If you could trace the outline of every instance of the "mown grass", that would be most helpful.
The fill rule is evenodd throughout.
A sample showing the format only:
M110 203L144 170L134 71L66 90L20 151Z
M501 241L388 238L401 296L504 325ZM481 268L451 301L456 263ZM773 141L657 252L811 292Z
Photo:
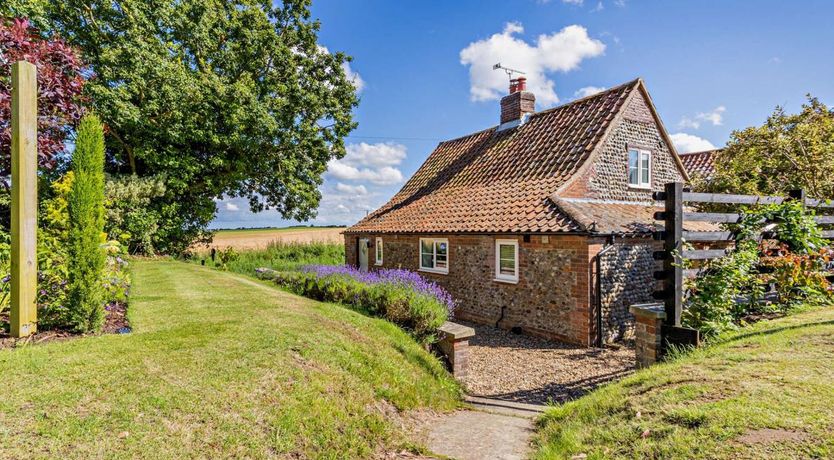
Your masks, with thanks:
M825 308L808 311L778 320L763 322L722 337L715 345L683 355L674 361L643 370L621 381L601 388L580 399L551 409L539 421L537 459L566 458L585 453L589 459L606 458L834 458L834 308ZM760 433L757 443L739 438L762 429L780 430Z
M304 299L258 281L209 268L172 261L136 261L133 268L134 284L128 315L135 332L128 335L106 335L0 351L3 387L0 399L0 433L5 458L230 458L296 457L307 458L363 458L410 444L387 413L426 407L444 411L458 406L460 389L439 362L396 326L334 305Z
M227 264L227 270L234 272L254 276L256 268L265 267L280 271L291 271L296 270L306 265L345 265L344 245L340 243L314 242L299 243L275 241L270 243L265 249L250 249L237 251L237 257ZM191 260L198 263L205 259L207 264L211 265L207 250L199 253Z

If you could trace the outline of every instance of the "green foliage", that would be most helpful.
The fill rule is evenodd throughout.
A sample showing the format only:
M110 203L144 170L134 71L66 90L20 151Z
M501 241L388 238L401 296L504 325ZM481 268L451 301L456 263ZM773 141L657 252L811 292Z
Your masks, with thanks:
M382 317L407 330L417 339L426 343L433 341L437 330L448 318L449 314L447 307L434 297L414 290L404 285L389 283L366 283L344 274L321 275L314 272L304 272L300 271L282 272L269 271L260 273L262 278L271 279L281 286L293 292L316 300L339 303L372 315Z
M217 251L216 258L217 256L217 267L223 270L228 270L230 264L238 260L240 254L232 247L227 247L227 248Z
M831 173L834 168L834 112L817 99L809 96L799 114L788 114L779 106L763 125L733 132L726 148L716 157L714 177L708 182L700 181L696 187L704 191L766 195L785 195L792 189L804 189L810 196L829 199L834 198L834 177Z
M213 199L224 195L249 197L252 210L275 209L285 218L304 220L314 216L321 196L318 187L329 160L345 155L344 138L355 126L351 113L358 101L356 89L345 72L346 54L329 52L317 43L319 23L310 19L309 0L239 0L220 2L213 0L165 0L149 3L145 0L63 0L45 6L50 28L82 51L96 76L84 87L87 96L108 127L107 150L109 172L151 177L165 176L166 189L163 195L152 199L148 208L158 215L153 249L164 252L181 252L202 235L217 211Z
M690 294L687 300L688 306L682 313L683 325L697 329L708 336L734 327L734 325L746 311L746 304L739 302L747 295L751 303L760 298L763 291L756 269L759 257L758 247L754 241L745 240L739 242L737 248L726 256L712 261L703 275L698 277L694 285L690 287Z
M96 115L85 115L79 125L75 149L72 159L72 167L74 178L67 202L69 217L68 242L69 292L70 321L74 329L85 332L98 330L103 324L105 317L102 273L105 262L105 254L101 247L104 237L104 137L102 125Z
M166 191L164 181L158 177L139 177L135 175L112 175L107 177L105 184L106 208L105 231L111 236L127 246L130 253L146 255L153 255L155 251L155 241L158 235L160 217L159 213L152 205L153 200L163 197Z
M683 325L698 329L708 337L732 328L751 313L767 311L786 311L799 302L831 300L831 287L825 276L825 271L831 259L831 253L819 227L814 220L814 213L797 200L788 200L783 203L752 207L742 210L740 222L729 226L736 236L736 243L727 256L707 262L701 275L690 283L687 306L682 315ZM760 301L768 284L775 287L778 301L776 305L762 305ZM758 236L766 228L775 238L759 243Z
M240 251L236 259L227 263L226 268L231 271L242 274L251 275L257 268L266 267L279 271L292 271L308 265L330 265L339 266L344 265L344 245L340 243L313 242L309 243L291 243L279 241L272 242L264 249ZM208 251L199 251L192 260L199 262L203 260L208 260Z

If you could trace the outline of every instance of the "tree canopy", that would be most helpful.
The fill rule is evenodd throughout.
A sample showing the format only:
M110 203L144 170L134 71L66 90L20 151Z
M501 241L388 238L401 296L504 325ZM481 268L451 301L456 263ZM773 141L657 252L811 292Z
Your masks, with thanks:
M84 84L82 76L83 66L77 52L63 41L56 38L44 39L30 24L28 20L1 18L0 23L0 176L7 177L10 173L11 133L11 68L13 63L19 60L25 60L36 65L38 70L38 160L40 168L53 169L56 155L64 151L64 143L83 113L81 97Z
M810 96L798 114L790 114L778 106L762 126L748 128L733 132L727 146L715 159L715 173L709 182L698 184L698 188L709 191L751 194L785 195L792 189L804 189L809 196L830 199L834 198L834 148L834 112L816 98Z
M106 125L108 170L112 173L132 173L142 177L159 177L165 181L166 193L151 203L162 219L154 244L163 251L182 250L201 233L216 214L215 199L225 195L247 197L253 210L276 209L286 218L304 220L314 216L320 199L319 186L328 161L344 155L344 138L355 126L351 112L358 102L355 88L342 67L349 58L341 53L330 53L318 43L319 22L310 19L309 0L287 0L275 6L268 0L67 0L44 5L46 21L55 32L80 49L95 74L84 88L92 106Z

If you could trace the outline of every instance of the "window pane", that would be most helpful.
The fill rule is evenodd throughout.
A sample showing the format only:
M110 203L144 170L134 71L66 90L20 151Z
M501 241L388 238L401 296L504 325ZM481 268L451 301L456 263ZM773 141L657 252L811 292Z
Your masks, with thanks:
M436 242L436 253L438 256L442 254L443 255L447 254L447 246L448 246L446 242Z
M513 260L501 259L499 262L499 273L503 275L515 276L515 261Z
M502 259L515 259L515 246L507 244L508 245L501 244L499 247L499 257Z
M635 150L630 150L628 153L628 164L629 168L638 168L638 156L639 152Z
M424 268L434 268L433 265L433 258L432 254L422 254L421 257L421 267Z
M421 254L431 254L433 253L432 246L432 240L421 240Z
M636 185L638 184L638 169L636 168L629 168L628 176L628 180L629 184Z
M647 185L650 181L649 175L650 177L650 155L647 151L642 154L642 168L641 172L642 178L642 182Z
M435 260L435 268L446 268L447 266L447 260L445 255L438 255Z

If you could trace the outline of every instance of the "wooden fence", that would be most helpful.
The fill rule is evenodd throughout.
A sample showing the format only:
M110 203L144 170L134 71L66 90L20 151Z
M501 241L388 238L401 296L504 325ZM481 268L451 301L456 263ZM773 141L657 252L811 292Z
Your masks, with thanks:
M681 317L684 301L684 279L698 276L699 269L683 269L684 260L704 261L725 256L735 237L731 231L707 230L685 230L690 222L719 224L738 223L742 216L737 212L694 212L686 204L720 204L731 210L734 205L778 204L788 200L802 200L805 206L811 208L834 208L834 204L829 201L807 198L802 190L792 191L788 197L701 193L686 191L683 183L666 183L664 192L654 192L653 199L665 202L664 211L655 213L655 219L664 222L664 229L654 233L655 240L664 241L663 250L654 252L655 260L663 260L663 270L655 272L655 278L663 281L663 289L655 292L655 298L664 302L666 316L663 333L668 343L697 344L699 340L697 331L681 327ZM818 215L813 218L818 224L826 226L834 223L834 215ZM698 244L702 249L684 249L683 241ZM822 235L827 238L834 238L834 230L825 229ZM709 246L724 246L718 249ZM769 237L764 231L762 237Z

